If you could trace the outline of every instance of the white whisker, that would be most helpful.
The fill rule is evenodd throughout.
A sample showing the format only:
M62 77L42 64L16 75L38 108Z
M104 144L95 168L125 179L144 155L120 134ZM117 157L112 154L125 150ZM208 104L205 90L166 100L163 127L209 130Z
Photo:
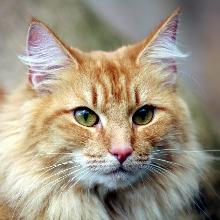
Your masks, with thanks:
M74 173L79 171L80 169L76 170L75 170L72 172L62 176L50 182L43 186L43 188L39 191L37 196L34 198L36 200L39 196L40 198L40 193L41 193L45 190L46 190L48 186L50 186L50 190L53 190L51 189L63 180L68 177ZM28 205L27 203L26 206L25 205L20 213L19 217L20 217L24 209L26 209L31 205L30 201Z
M172 165L185 168L190 168L186 166L178 163L166 160L159 158L151 158L153 162L153 160L155 160L160 161L166 163L170 165Z

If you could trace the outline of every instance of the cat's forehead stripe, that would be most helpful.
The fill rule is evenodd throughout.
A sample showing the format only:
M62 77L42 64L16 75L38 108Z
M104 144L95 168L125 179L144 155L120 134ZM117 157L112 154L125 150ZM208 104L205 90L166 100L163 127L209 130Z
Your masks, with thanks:
M94 107L97 107L97 90L95 86L92 86L92 95L91 93L92 97L92 103Z
M134 105L135 105L135 99L133 93L133 89L127 88L127 84L124 78L124 77L119 78L118 83L119 84L117 90L115 87L114 83L111 82L111 78L107 77L101 77L97 83L91 87L90 94L91 99L90 100L94 108L98 108L102 110L103 111L105 111L107 105L113 107L113 103L118 104L116 105L123 103L127 103L127 106ZM139 93L137 90L137 95L136 102L139 103Z
M140 104L142 98L136 81L140 81L139 80L135 73L138 71L138 67L134 65L133 61L125 56L124 56L122 60L122 54L116 54L97 52L88 55L87 60L85 60L85 69L89 77L91 83L91 87L88 88L90 95L86 98L90 99L86 101L91 104L94 108L105 109L106 104L114 102L118 103L125 102L129 106L135 106Z
M106 102L107 103L109 99L109 90L108 85L110 82L108 81L106 82L107 79L102 76L104 75L100 74L97 76L97 81L94 86L96 87L97 95L97 105L100 104L98 105L102 106L100 105L105 106Z
M140 94L138 88L136 87L134 92L135 96L135 101L136 105L139 105L140 103Z
M99 95L104 95L105 103L109 102L109 100L113 100L117 102L120 102L128 99L129 94L128 90L129 90L128 86L129 86L127 82L126 81L125 72L122 72L120 66L116 63L115 62L113 63L114 62L105 64L104 69L103 67L103 72L99 73L101 74L99 78L100 79L101 85L103 88L103 93L105 94L101 94Z

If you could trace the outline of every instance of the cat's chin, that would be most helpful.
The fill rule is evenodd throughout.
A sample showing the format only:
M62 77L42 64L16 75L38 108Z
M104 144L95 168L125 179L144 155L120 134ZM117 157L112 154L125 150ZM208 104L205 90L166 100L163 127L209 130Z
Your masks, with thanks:
M110 191L113 190L115 190L123 188L131 187L134 182L137 181L135 177L133 176L119 171L119 172L112 173L98 177L97 180L98 185L99 185L104 188Z
M113 191L119 189L127 188L132 187L132 185L140 180L140 175L136 173L136 174L130 172L122 169L123 168L119 168L106 173L95 175L94 175L92 179L91 178L89 184L88 181L84 182L85 186L89 188L92 188L97 185L102 188L109 191Z

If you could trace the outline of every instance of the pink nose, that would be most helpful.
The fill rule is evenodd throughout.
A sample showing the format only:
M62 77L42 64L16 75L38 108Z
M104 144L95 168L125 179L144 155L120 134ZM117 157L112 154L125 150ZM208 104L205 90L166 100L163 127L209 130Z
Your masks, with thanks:
M113 147L108 151L117 158L120 163L123 163L127 158L127 157L131 155L133 151L132 147L128 146L122 147L121 146L119 147L115 146Z

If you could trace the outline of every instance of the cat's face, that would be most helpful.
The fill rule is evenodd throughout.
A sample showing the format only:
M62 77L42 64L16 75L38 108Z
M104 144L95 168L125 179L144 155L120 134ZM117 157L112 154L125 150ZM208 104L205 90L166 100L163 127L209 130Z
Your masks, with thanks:
M164 85L157 73L150 70L146 77L142 77L141 68L131 68L124 63L117 63L103 59L103 61L94 59L93 68L89 68L82 78L80 73L68 72L68 82L64 87L61 85L59 89L48 97L40 97L36 105L34 116L37 116L38 126L35 132L32 127L32 134L40 132L46 133L46 140L44 133L39 139L39 153L60 153L56 158L50 165L58 162L72 161L79 171L77 174L72 170L69 171L74 173L69 177L78 176L86 185L103 184L107 187L114 188L121 186L126 186L140 180L140 178L145 176L154 151L157 151L159 147L168 148L176 148L181 142L184 137L184 128L185 113L181 103L173 90ZM125 157L124 161L120 161L117 154ZM64 84L62 80L56 85ZM48 159L48 155L46 155L46 162ZM86 120L87 116L91 118ZM117 148L114 154L114 148ZM77 119L77 111L79 115Z
M30 72L31 90L35 96L28 102L31 107L28 118L31 123L26 127L34 143L27 150L41 156L36 159L40 167L50 167L49 171L45 174L55 179L59 177L58 182L63 182L63 189L70 187L77 184L90 188L100 184L109 190L127 187L139 182L146 182L153 178L162 178L165 170L169 171L174 168L169 165L178 159L177 155L166 153L166 149L173 149L184 148L188 140L186 123L189 119L185 105L176 93L176 86L174 80L176 72L174 61L174 57L179 56L177 50L175 54L169 54L169 49L175 49L175 37L177 21L177 15L172 15L156 32L152 38L131 47L125 47L113 52L101 52L83 53L73 49L66 49L41 23L34 21L29 31L29 56L21 58L31 67ZM165 38L167 44L164 49L161 41ZM62 64L68 66L68 68L62 68ZM42 47L45 51L42 56ZM56 79L52 77L57 74ZM57 60L57 56L62 58Z

